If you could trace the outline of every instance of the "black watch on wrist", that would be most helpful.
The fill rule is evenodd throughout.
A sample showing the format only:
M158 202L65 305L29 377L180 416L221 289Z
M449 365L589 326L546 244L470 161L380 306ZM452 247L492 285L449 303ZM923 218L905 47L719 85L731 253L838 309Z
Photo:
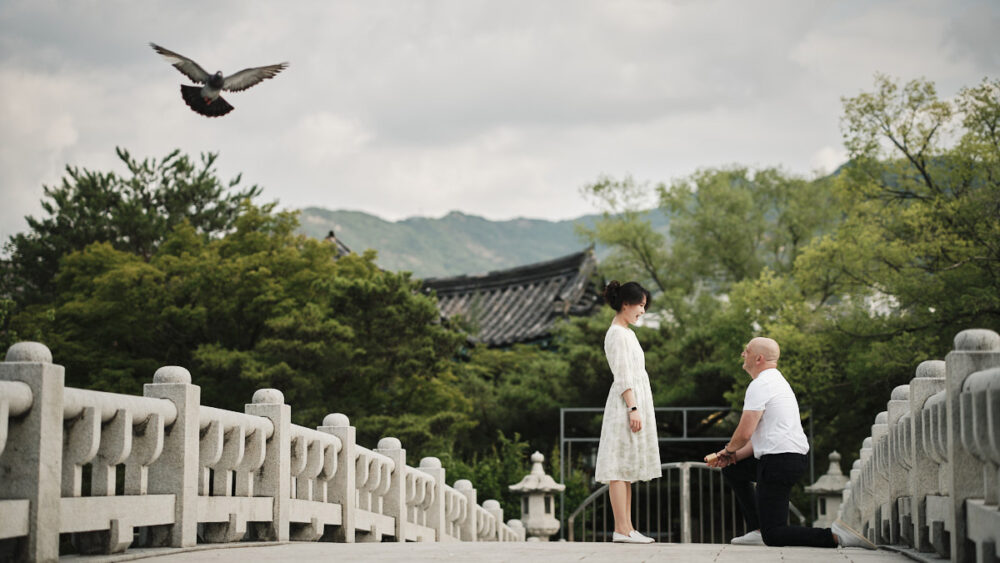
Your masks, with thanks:
M630 412L639 410L637 406L632 406L629 410Z

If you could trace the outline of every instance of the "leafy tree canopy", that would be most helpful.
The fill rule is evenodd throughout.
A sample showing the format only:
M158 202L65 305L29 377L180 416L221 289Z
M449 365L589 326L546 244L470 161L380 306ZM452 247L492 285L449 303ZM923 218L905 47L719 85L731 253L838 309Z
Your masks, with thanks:
M44 188L42 206L48 216L43 218L27 217L29 231L11 236L4 249L10 257L3 280L3 293L22 303L40 303L52 298L52 285L62 257L96 242L107 242L114 248L149 260L159 245L174 227L186 221L197 233L206 236L217 236L232 229L242 203L262 193L257 185L237 191L241 178L237 176L225 184L217 177L214 169L217 153L204 153L198 163L176 150L160 160L146 159L141 162L119 147L116 151L128 172L124 175L113 172L100 172L69 166L60 186Z

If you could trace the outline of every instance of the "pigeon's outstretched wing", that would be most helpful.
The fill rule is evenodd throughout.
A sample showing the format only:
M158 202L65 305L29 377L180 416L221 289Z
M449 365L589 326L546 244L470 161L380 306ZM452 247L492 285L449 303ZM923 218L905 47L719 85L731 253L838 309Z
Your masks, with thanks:
M184 56L159 46L150 42L150 46L183 74L195 82L203 84L207 82L211 75L194 61Z
M283 63L259 67L245 69L229 76L224 79L223 90L236 92L247 89L265 80L273 77L288 66L287 62Z

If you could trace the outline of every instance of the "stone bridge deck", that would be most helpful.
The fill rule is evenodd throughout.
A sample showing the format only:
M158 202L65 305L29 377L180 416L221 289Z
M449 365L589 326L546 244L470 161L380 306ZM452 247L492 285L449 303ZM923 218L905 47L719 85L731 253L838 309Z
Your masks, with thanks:
M285 562L326 561L349 562L436 562L440 561L488 563L511 562L550 563L574 561L619 563L646 562L697 563L701 562L736 563L767 563L779 561L786 563L842 563L910 562L909 558L899 553L848 548L829 549L794 547L739 546L716 544L678 544L624 545L605 543L530 542L526 543L359 543L351 544L297 542L292 543L261 545L200 546L186 550L174 549L132 549L120 556L78 557L64 557L68 561L121 561L149 558L159 562Z

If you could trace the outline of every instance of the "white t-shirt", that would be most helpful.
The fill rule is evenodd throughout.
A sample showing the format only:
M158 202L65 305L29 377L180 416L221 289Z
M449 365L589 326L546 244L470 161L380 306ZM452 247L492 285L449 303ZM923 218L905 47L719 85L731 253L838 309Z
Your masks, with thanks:
M802 427L797 400L789 384L777 369L771 368L763 371L749 384L746 391L743 410L765 411L751 437L755 458L759 459L762 455L784 453L793 453L806 454L810 449Z

